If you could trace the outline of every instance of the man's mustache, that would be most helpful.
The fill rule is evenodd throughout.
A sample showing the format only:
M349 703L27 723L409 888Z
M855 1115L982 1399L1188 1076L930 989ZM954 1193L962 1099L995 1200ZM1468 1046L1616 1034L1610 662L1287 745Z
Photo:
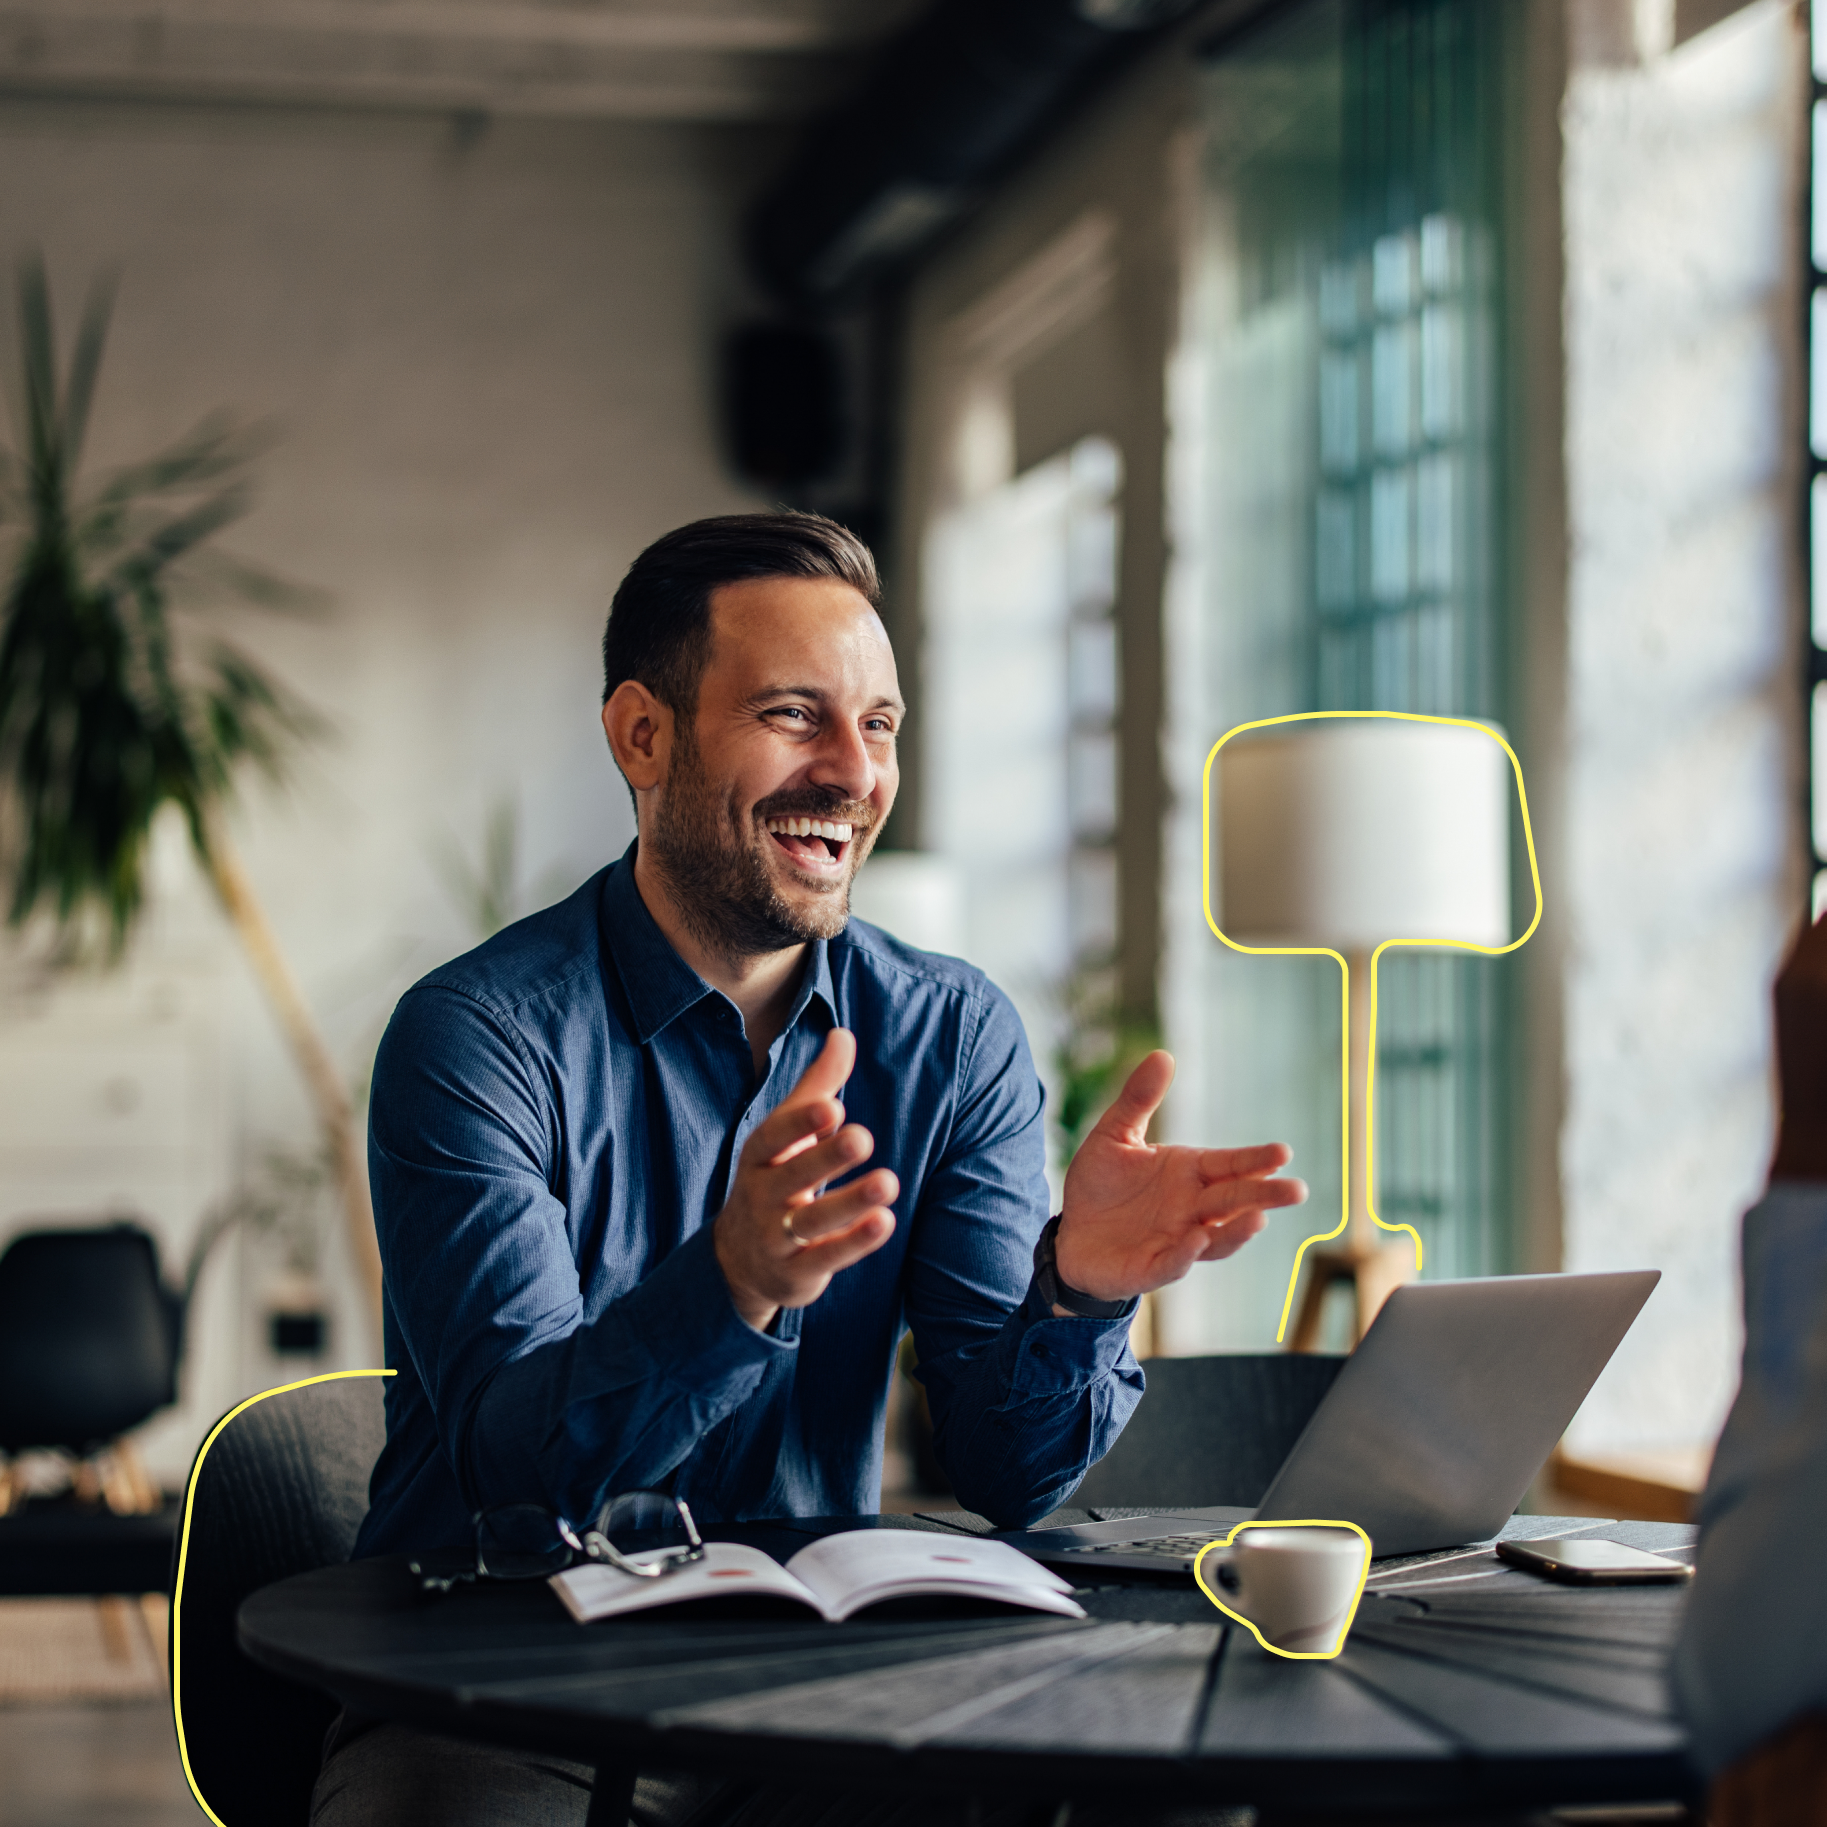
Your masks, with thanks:
M832 792L815 789L785 790L758 802L753 810L755 818L762 821L777 817L804 817L851 825L856 833L861 834L873 826L876 816L873 805L867 801L852 801Z

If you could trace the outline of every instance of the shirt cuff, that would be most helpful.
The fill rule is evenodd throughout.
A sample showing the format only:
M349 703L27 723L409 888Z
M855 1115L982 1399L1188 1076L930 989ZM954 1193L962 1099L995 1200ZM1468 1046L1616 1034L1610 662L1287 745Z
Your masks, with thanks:
M1023 1395L1051 1395L1086 1387L1105 1379L1127 1353L1129 1330L1138 1304L1132 1300L1125 1312L1111 1318L1057 1317L1031 1281L1026 1296L1000 1338L1004 1378L1011 1389Z
M715 1254L711 1227L703 1227L664 1259L615 1306L658 1370L672 1383L695 1394L714 1397L743 1382L752 1386L775 1360L797 1352L800 1316L798 1310L782 1310L776 1330L765 1334L751 1327L736 1310L726 1279Z

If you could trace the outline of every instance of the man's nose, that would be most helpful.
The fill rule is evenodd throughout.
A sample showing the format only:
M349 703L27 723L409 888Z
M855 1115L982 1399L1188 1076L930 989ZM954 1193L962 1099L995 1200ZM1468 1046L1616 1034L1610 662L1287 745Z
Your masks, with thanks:
M860 731L847 722L833 720L821 737L810 774L811 784L835 789L852 801L871 798L877 783L877 769Z

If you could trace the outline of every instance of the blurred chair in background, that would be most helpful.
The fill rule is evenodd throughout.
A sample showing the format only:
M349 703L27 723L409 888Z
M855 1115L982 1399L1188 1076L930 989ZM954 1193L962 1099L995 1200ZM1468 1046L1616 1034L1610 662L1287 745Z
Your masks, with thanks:
M171 1643L174 1708L193 1784L220 1820L305 1827L327 1728L338 1709L325 1695L260 1670L241 1653L234 1634L238 1606L255 1589L295 1574L348 1561L367 1504L369 1475L386 1437L380 1374L358 1373L276 1392L253 1401L202 1450L194 1468L187 1539L172 1575Z
M1070 1501L1079 1508L1162 1508L1211 1505L1251 1506L1258 1503L1345 1361L1333 1355L1274 1353L1150 1359L1145 1363L1147 1392L1112 1450L1089 1472Z
M102 1500L117 1516L156 1512L163 1500L132 1443L122 1437L175 1399L183 1332L184 1298L163 1284L155 1241L135 1223L117 1223L98 1228L33 1231L15 1238L0 1260L0 1450L10 1461L26 1450L56 1450L77 1459L74 1480L79 1501ZM22 1495L11 1463L0 1467L0 1516Z

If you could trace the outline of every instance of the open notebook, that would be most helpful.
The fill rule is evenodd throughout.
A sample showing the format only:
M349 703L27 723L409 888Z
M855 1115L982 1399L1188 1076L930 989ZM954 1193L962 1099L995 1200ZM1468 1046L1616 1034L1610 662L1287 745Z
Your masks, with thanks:
M573 1617L581 1623L694 1600L731 1597L774 1597L799 1602L830 1622L840 1622L873 1605L902 1598L934 1596L985 1599L1075 1618L1085 1616L1066 1580L1006 1544L977 1538L902 1530L860 1530L824 1537L793 1555L784 1566L757 1549L733 1543L708 1543L704 1558L654 1580L639 1579L597 1562L581 1565L553 1576L549 1582Z

